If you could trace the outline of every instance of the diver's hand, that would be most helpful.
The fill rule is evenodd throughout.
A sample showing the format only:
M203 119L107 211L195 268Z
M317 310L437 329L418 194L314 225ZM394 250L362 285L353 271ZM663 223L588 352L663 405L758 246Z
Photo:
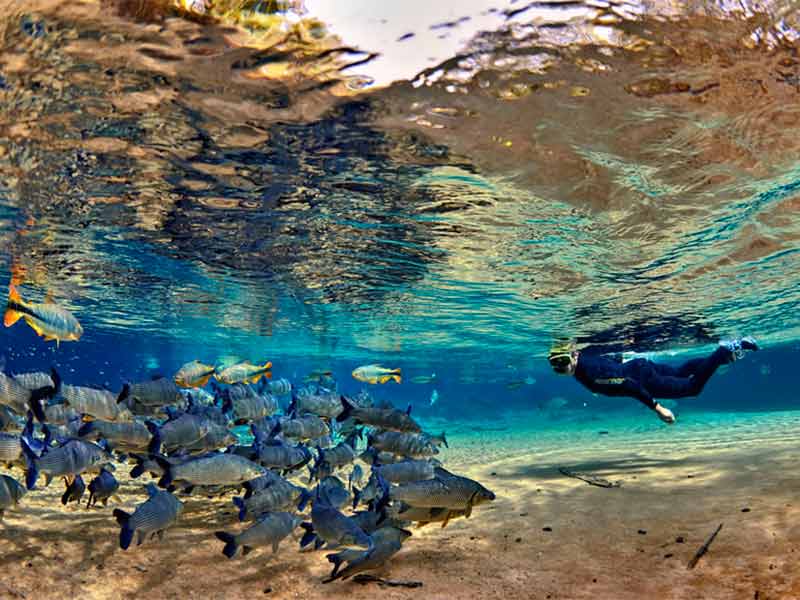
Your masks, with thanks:
M668 424L673 424L676 420L674 415L671 411L660 404L656 403L654 409L657 414L661 420Z

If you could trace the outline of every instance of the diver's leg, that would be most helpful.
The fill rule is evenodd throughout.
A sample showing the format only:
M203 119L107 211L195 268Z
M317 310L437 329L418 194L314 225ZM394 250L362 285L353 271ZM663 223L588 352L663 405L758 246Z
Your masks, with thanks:
M646 386L654 398L673 399L695 396L699 395L710 378L719 367L735 360L734 354L725 346L720 346L709 356L703 359L696 359L678 368L675 368L668 372L679 373L685 369L693 371L685 376L666 374L666 370L654 368L647 379Z

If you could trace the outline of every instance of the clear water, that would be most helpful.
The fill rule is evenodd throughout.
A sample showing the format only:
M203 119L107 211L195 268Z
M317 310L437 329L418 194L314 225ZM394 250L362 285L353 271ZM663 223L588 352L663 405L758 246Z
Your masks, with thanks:
M542 451L541 460L489 481L499 494L515 486L534 498L535 476L554 472L544 452L601 448L655 456L666 443L673 449L751 442L770 429L775 440L796 440L795 414L773 424L766 412L797 409L796 364L800 351L800 68L797 6L790 2L485 1L427 2L218 0L213 2L12 0L0 3L0 282L17 279L24 298L40 302L46 296L75 313L85 329L80 342L46 343L22 322L0 330L0 352L7 373L56 367L68 383L108 387L173 373L185 362L273 361L273 374L300 384L312 370L329 369L346 395L368 388L376 400L407 406L430 431L446 430L466 453L492 461L515 449ZM720 338L756 334L763 349L716 374L700 397L677 402L678 423L669 429L634 400L594 396L574 380L553 375L545 358L553 340L564 336L606 352L636 351L674 362L711 351ZM350 377L354 368L371 362L402 369L404 383L368 387ZM504 525L487 510L487 530Z
M490 418L498 396L509 406L561 394L580 407L589 397L573 383L548 376L544 355L556 335L615 350L702 352L721 337L754 332L769 350L716 381L697 403L751 407L738 389L747 380L770 386L769 402L784 406L794 400L780 361L797 345L800 266L798 259L797 62L792 47L796 12L782 4L752 6L607 3L541 5L450 3L425 11L363 3L344 6L319 1L268 8L265 3L217 3L204 17L163 3L9 3L3 11L0 107L0 225L2 270L23 273L23 296L39 300L47 294L77 314L86 332L81 342L54 347L22 325L1 331L8 369L16 372L53 363L78 382L115 386L154 373L171 373L187 360L272 359L276 374L298 379L311 368L333 368L344 390L361 387L348 376L354 366L374 362L402 368L408 377L436 372L442 416L457 406ZM408 385L377 392L425 408L433 387ZM538 381L511 391L504 386L529 376Z

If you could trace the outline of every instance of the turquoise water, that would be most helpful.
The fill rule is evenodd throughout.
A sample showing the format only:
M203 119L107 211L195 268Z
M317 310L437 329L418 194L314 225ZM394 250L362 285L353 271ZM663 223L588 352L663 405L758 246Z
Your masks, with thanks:
M172 375L187 361L273 363L273 379L286 378L298 389L312 370L330 370L338 391L406 407L427 427L475 437L551 440L581 446L608 428L624 451L638 429L671 431L635 400L595 396L571 378L555 376L545 358L554 339L566 337L601 352L640 352L673 363L713 351L719 339L755 334L763 348L717 373L700 396L673 404L679 430L699 436L716 423L757 422L763 412L796 409L798 397L794 365L800 355L800 174L796 8L792 4L587 2L518 4L472 1L443 3L217 2L194 12L171 2L8 2L0 12L0 281L15 281L26 301L51 300L75 314L85 330L79 342L48 343L22 322L0 330L0 353L9 374L56 367L66 383L119 390L124 383ZM402 370L402 384L367 385L350 376L355 367L374 363Z

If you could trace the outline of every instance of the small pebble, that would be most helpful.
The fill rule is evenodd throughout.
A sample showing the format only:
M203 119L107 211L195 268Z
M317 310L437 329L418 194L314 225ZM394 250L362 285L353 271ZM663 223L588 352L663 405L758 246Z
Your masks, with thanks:
M542 531L547 532L551 532L552 530L552 528L548 526L544 527L543 527Z
M470 540L474 540L477 538L474 536L470 536L469 540L470 538Z
M646 535L647 533L647 531L642 529L639 529L637 533L641 535Z
M688 473L687 478L692 478L695 476L691 474L689 474Z
M272 588L270 587L268 587L263 590L264 595L265 594L268 594L272 592Z
M675 543L684 543L685 541L684 537L682 536L678 536L675 541L677 542Z
M528 516L529 513L525 512L519 514L520 517L524 517Z
M599 430L598 435L607 435L610 433L607 431L600 431Z
M517 537L515 540L516 543L520 543L522 540L522 538L521 537Z
M490 473L490 476L497 476L497 472L494 471Z
M26 565L26 567L31 568L33 566L31 562L28 562Z
M597 583L597 579L595 578L593 578L592 582L595 583Z
M103 564L98 564L96 567L97 570L103 570L104 566Z
M667 559L673 557L673 555L672 553L668 553L664 555L664 558Z
M769 567L770 570L772 570L776 567L775 566L774 564L770 564Z
M751 509L747 507L744 508L740 510L742 511L740 512L745 513L750 512Z

